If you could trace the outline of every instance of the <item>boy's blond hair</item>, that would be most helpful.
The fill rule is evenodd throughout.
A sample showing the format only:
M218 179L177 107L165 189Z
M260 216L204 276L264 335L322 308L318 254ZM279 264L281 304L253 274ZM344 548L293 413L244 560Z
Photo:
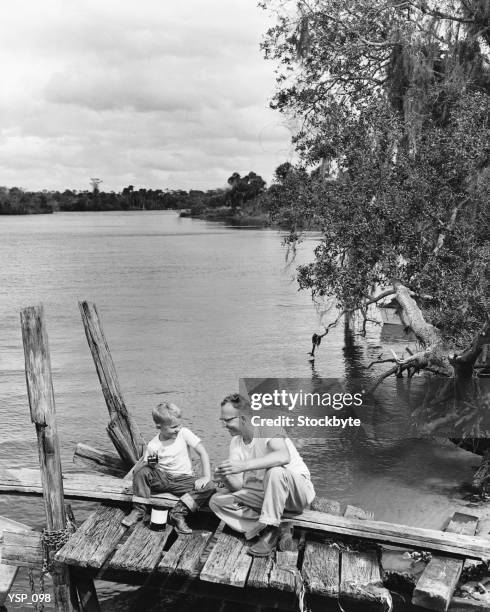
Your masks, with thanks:
M152 411L152 418L156 424L171 422L172 418L177 418L177 419L181 417L181 412L180 408L176 405L172 403L168 402L164 402L157 405Z

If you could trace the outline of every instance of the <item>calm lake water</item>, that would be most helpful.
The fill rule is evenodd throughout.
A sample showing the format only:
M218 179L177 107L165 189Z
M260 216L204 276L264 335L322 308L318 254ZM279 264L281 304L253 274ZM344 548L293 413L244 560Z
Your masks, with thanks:
M96 302L118 372L125 399L147 440L154 435L150 409L165 399L181 405L186 423L203 439L215 464L226 457L230 437L218 422L218 405L223 396L238 389L239 377L354 377L380 353L379 329L373 329L366 339L346 335L342 326L331 331L320 348L314 368L306 359L312 332L318 330L318 315L307 292L298 292L293 272L296 264L311 260L316 238L305 239L293 264L287 266L279 232L268 229L239 228L178 217L175 212L62 213L44 216L0 217L0 418L0 467L38 467L35 433L30 420L25 385L19 315L20 308L43 302L50 344L58 424L65 470L77 469L72 462L74 447L80 441L111 450L105 431L108 416L80 318L77 302L84 299ZM478 458L445 442L405 439L406 419L393 400L395 387L406 383L389 379L380 392L382 410L366 416L362 431L350 431L323 441L305 439L299 442L319 494L372 511L376 519L439 528L451 513L465 507L457 487L470 479ZM43 522L42 500L0 495L0 513L40 528ZM113 595L123 589L100 583L99 594L106 610L130 608ZM77 519L83 519L94 505L73 503ZM15 592L27 590L27 574L20 572ZM389 347L399 348L396 338Z

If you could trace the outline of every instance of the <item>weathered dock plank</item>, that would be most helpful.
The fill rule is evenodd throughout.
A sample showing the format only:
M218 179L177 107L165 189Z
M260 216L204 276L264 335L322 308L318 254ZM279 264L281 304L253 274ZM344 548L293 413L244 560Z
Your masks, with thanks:
M220 521L217 527L212 535L208 540L200 558L200 568L203 568L211 553L217 541L219 536L223 531L227 525L222 521Z
M298 551L287 551L285 552L276 552L276 560L272 567L269 580L269 588L280 591L291 592L295 592L296 589L297 579L301 576L297 567L298 557Z
M274 562L272 556L270 556L265 558L255 557L252 562L247 581L247 586L252 588L261 589L269 589L269 578Z
M143 573L151 573L160 560L164 546L172 529L168 525L164 531L153 531L146 525L139 521L134 527L128 538L116 551L109 563L107 567L114 570L131 571Z
M342 551L341 556L341 574L339 594L340 605L347 607L361 605L363 610L379 610L385 612L392 610L392 601L390 592L382 585L377 553L373 551Z
M339 594L340 572L340 554L338 546L325 544L320 542L306 541L302 570L303 579L311 593L324 597L337 598Z
M191 536L179 536L172 545L164 554L158 565L157 571L161 573L171 574L174 572L181 557L187 547L189 538L195 538L194 532Z
M5 564L13 566L22 567L40 568L43 561L43 552L41 540L41 533L33 531L25 531L13 532L5 530L3 533L2 554L2 560Z
M57 562L80 567L87 567L99 569L107 559L126 530L121 521L125 514L121 509L104 506L100 506L82 525L70 538L66 544L61 548L55 556Z
M490 540L480 537L396 524L368 519L364 520L330 515L309 510L305 510L301 515L287 515L284 517L298 527L303 528L372 540L384 543L400 544L407 547L433 551L438 551L465 558L481 559L485 561L490 558Z
M329 598L338 598L339 594L340 576L340 552L338 546L312 541L306 541L302 569L302 576L310 591L313 594ZM352 505L347 505L343 513L344 518L353 518L365 520L373 518L373 513Z
M198 576L201 569L204 563L202 556L207 544L213 533L209 531L194 530L192 534L187 536L180 535L168 551L163 556L158 566L158 571L169 574L174 574L179 576L194 577Z
M17 575L18 568L10 564L5 563L5 559L3 551L3 534L5 530L12 532L19 532L30 531L31 528L19 522L0 516L0 606L4 604L7 599L8 595Z
M124 502L131 503L133 499L131 480L95 473L64 472L63 477L63 484L65 499L86 500L104 502ZM26 468L1 468L0 473L0 493L28 494L41 496L43 491L39 470ZM148 499L141 498L141 502L152 506L164 508L173 507L177 498L170 494L159 494Z
M190 542L180 559L177 565L174 574L179 575L197 577L204 566L204 561L202 557L203 553L212 534L212 532L203 531L201 532L196 532L195 538Z
M433 556L423 572L413 592L412 603L425 608L442 612L446 612L459 579L464 564L464 560L438 556ZM456 512L446 528L447 532L471 535L475 533L479 519L477 517Z
M215 544L200 574L201 580L235 586L241 587L245 586L252 561L252 557L247 554L247 548L243 537L236 534L223 531L219 535Z

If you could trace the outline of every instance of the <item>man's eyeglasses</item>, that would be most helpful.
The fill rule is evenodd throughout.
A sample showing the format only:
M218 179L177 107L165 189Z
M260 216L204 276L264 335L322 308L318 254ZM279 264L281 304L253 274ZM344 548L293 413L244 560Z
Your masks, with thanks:
M227 418L220 417L219 420L220 421L224 424L226 424L231 421L237 418L239 418L239 415L236 416Z

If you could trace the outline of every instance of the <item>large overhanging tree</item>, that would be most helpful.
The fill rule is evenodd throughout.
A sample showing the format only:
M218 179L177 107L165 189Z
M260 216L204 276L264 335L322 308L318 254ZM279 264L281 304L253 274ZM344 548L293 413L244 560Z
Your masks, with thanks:
M304 227L320 227L324 234L314 262L299 269L299 284L316 295L333 299L342 314L360 310L367 319L369 305L391 295L396 300L403 323L414 332L419 344L418 352L393 359L393 366L380 377L425 369L447 376L469 377L483 345L490 342L488 303L490 168L490 3L486 0L409 1L369 0L314 0L294 2L269 0L261 4L277 17L277 24L268 31L263 44L266 57L276 62L278 88L271 105L295 121L298 128L294 141L304 167L315 170L280 166L275 186L270 190L271 207L290 223L293 240Z

